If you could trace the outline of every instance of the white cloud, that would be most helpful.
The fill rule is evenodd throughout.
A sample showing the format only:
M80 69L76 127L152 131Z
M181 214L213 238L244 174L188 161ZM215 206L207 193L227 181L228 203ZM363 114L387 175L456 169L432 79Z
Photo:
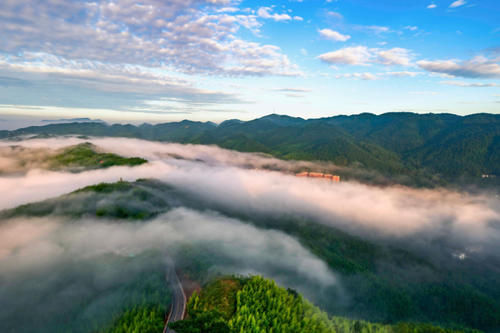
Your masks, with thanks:
M418 66L430 72L443 74L460 77L471 78L500 78L500 64L498 63L499 59L493 59L491 60L482 56L477 56L468 61L448 60L438 60L434 61L422 60L417 62Z
M395 72L387 72L379 74L393 77L415 77L423 73L418 72L402 71L399 71Z
M343 15L337 12L332 11L328 11L327 14L327 16L337 19L343 19Z
M449 5L449 8L455 8L465 5L467 2L464 0L457 0L453 2Z
M318 30L319 34L324 38L331 40L344 42L350 39L352 37L349 35L345 35L333 30L329 29L321 29L323 30Z
M361 73L351 73L339 74L334 77L338 79L344 78L351 79L374 80L383 79L381 78L388 77L400 78L407 77L415 77L423 73L419 72L400 71L396 72L389 72L371 73L367 72Z
M402 48L391 48L393 49L379 51L377 54L378 56L378 62L385 65L395 65L410 66L410 59L411 55L409 50Z
M285 94L286 97L293 98L304 98L305 96L301 94L293 93L289 93Z
M294 214L311 217L311 222L315 220L344 229L354 231L363 226L373 237L378 233L389 235L412 235L427 230L435 230L438 237L442 236L444 231L472 239L488 240L497 247L500 235L497 224L500 220L499 199L494 196L456 192L443 189L428 190L406 188L398 186L377 187L347 181L335 184L318 180L296 177L285 172L305 167L315 169L338 168L330 164L319 164L311 162L284 161L255 154L241 153L210 146L171 144L122 138L98 138L89 140L106 151L125 156L137 156L150 160L148 164L132 168L117 167L109 169L84 172L79 174L46 172L44 177L39 173L0 178L0 185L10 196L0 203L3 208L64 193L79 187L104 181L115 181L122 177L127 181L146 177L159 179L187 193L191 193L220 207L231 207L239 212L254 214L262 213L285 214ZM74 138L53 138L22 141L15 144L27 147L50 148L62 147L85 141ZM262 170L262 166L273 166L283 171L277 172ZM3 145L12 145L8 142L0 142ZM183 157L178 159L169 156Z
M313 91L311 89L303 88L275 88L274 91L284 92L295 93L305 93Z
M368 48L365 46L359 46L355 47L348 47L320 55L318 58L323 61L330 64L359 65L368 65L372 63L377 63L388 66L393 65L409 66L411 62L411 54L410 50L402 48L395 48L384 50L373 48Z
M431 4L430 4L426 7L429 9L433 9L437 7L437 5L433 3Z
M418 30L418 27L416 26L405 26L404 29L412 31L414 31Z
M226 93L196 88L194 82L188 79L172 75L160 70L152 70L143 66L114 64L108 64L97 61L81 60L70 60L65 58L43 53L34 53L26 52L23 57L19 58L0 56L0 68L4 76L7 75L28 81L32 83L43 82L50 78L55 79L61 84L82 86L99 91L118 93L139 93L147 95L160 95L166 98L171 97L188 104L192 103L202 105L217 103L230 103L237 102L237 98Z
M441 84L456 86L461 87L480 87L478 88L485 87L500 87L500 84L494 83L473 83L458 81L442 81Z
M318 58L323 61L330 64L360 65L367 65L374 56L366 46L358 46L356 47L347 47L339 50L321 54Z
M362 72L364 73L352 73L340 74L335 76L336 79L349 78L365 80L370 81L379 79L379 77L375 74L367 72Z
M239 8L235 7L224 7L219 9L218 8L217 12L224 13L231 13L238 12L239 10Z
M191 246L208 245L212 252L222 252L235 263L224 269L224 264L217 268L243 274L253 271L262 274L272 274L273 268L284 273L276 274L277 278L283 278L288 274L297 274L310 283L318 283L322 286L328 286L336 283L336 277L329 269L326 264L301 245L296 239L279 231L260 229L236 219L232 219L210 212L200 212L185 208L175 208L149 221L142 223L117 223L107 220L94 221L89 219L80 220L78 224L57 218L47 219L15 219L0 225L0 268L3 282L9 274L29 271L40 266L65 262L69 257L73 261L94 258L111 253L115 256L130 256L153 250L160 250L164 253L176 253L175 249L189 242Z
M238 38L238 33L241 28L246 28L257 34L261 25L256 15L250 13L236 12L238 1L194 0L145 0L139 5L127 0L116 0L112 2L107 0L68 2L57 0L42 0L34 2L28 0L10 1L0 1L0 12L2 16L2 24L0 30L4 42L0 44L0 51L9 54L21 54L25 52L41 52L71 59L86 59L105 63L142 65L148 67L169 67L173 70L190 74L237 75L292 75L298 73L286 56L275 45L264 45ZM271 16L276 19L289 19L285 16Z
M372 26L364 26L363 28L370 30L378 34L379 33L389 32L391 30L388 27L384 26L370 25Z
M271 19L275 21L286 21L293 20L291 16L285 13L281 14L274 13L270 13L274 10L270 7L260 7L257 12L257 15L262 18L267 19Z

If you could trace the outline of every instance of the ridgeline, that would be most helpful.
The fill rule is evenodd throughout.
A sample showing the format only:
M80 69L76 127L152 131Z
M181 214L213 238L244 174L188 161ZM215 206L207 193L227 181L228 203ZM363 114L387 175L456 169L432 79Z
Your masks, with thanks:
M58 135L79 135L135 138L167 142L209 144L244 152L263 152L283 159L328 161L347 168L342 175L344 179L355 178L362 181L378 183L398 183L407 185L428 187L455 184L498 186L500 176L500 115L488 114L476 114L463 117L451 114L386 113L381 115L365 113L359 115L339 116L309 120L274 114L250 121L229 120L217 125L211 122L183 121L153 125L145 124L139 126L97 123L68 123L24 128L13 131L0 131L0 140L26 135L34 135L42 137ZM349 169L376 171L376 174L352 173Z

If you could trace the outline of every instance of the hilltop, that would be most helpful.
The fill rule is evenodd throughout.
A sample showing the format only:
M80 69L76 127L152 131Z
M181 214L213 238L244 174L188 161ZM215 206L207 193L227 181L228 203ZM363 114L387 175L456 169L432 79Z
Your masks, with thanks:
M179 333L198 332L216 333L231 332L312 332L316 333L343 332L404 333L408 332L419 333L444 333L477 332L473 330L460 330L446 329L428 324L408 323L400 323L393 325L378 324L360 320L355 320L338 317L330 317L305 299L293 289L285 289L277 285L274 281L257 276L244 278L230 277L218 278L205 286L200 293L194 293L188 303L188 318L169 325Z

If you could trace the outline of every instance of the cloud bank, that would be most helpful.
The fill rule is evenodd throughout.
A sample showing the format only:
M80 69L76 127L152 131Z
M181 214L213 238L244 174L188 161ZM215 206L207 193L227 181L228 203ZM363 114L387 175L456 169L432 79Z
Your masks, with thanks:
M0 50L13 55L9 60L16 62L14 54L22 55L24 61L30 61L30 54L25 52L39 52L72 60L87 59L86 64L93 62L119 64L126 70L128 64L157 67L189 73L199 73L239 75L265 75L269 74L286 75L297 73L293 65L277 46L252 42L236 37L239 28L255 30L261 26L256 15L242 12L236 13L225 10L232 5L239 5L238 1L217 1L203 0L173 1L145 0L138 4L128 0L108 1L85 1L68 3L63 1L40 1L35 4L29 1L7 1L0 3L3 24L1 30L2 35L6 37L0 45Z
M9 331L38 332L40 324L47 331L61 331L65 328L84 332L100 330L112 320L124 306L133 306L141 302L146 297L138 288L147 287L153 276L160 275L160 284L154 286L156 294L166 287L163 275L167 261L174 260L182 267L183 261L193 259L185 254L186 248L202 251L216 272L230 274L259 274L275 279L281 283L316 297L322 289L340 287L337 278L324 263L308 251L296 240L281 232L258 229L250 225L209 212L198 212L183 208L177 208L148 222L124 223L102 220L71 220L56 218L17 219L0 222L0 304L4 310L0 315L0 330ZM28 308L31 314L20 321ZM168 298L158 301L167 306ZM134 292L138 295L139 299L134 299Z
M251 272L264 274L271 267L285 277L289 273L297 274L313 283L325 286L336 284L336 279L323 262L318 259L291 237L279 231L265 231L239 221L208 212L202 213L183 208L177 208L146 223L118 223L102 221L85 220L69 223L61 219L15 219L0 224L0 258L1 276L9 278L43 266L56 265L69 260L85 260L109 254L126 257L138 255L150 250L158 250L175 256L178 248L186 243L192 246L203 246L219 256L225 256L231 263L232 273L246 273Z
M128 279L140 279L140 274L163 270L158 258L172 257L178 264L208 263L208 275L222 273L261 274L275 279L282 285L296 289L330 310L357 312L354 298L362 295L368 281L359 275L337 275L302 242L281 231L286 223L313 224L318 223L331 228L334 235L340 230L362 238L371 245L382 244L389 254L378 253L374 259L375 272L384 278L396 274L395 284L402 283L401 288L418 287L434 279L445 279L443 273L468 271L463 279L474 279L473 274L498 274L494 264L500 262L500 198L487 193L471 194L442 189L426 190L394 186L379 187L350 182L333 183L323 180L296 177L294 173L302 168L335 170L335 166L322 163L282 161L260 154L240 153L210 146L173 144L143 141L134 139L94 138L89 140L103 150L126 156L139 156L149 160L148 164L132 168L115 167L73 174L32 169L27 173L0 177L0 187L10 194L1 202L4 208L56 196L84 186L104 181L114 182L121 178L132 181L138 178L153 178L171 186L163 192L153 184L150 190L164 193L167 210L158 209L160 215L138 222L90 217L67 217L55 208L44 218L17 218L0 220L0 306L10 310L0 314L0 329L14 323L31 324L17 319L16 314L27 308L49 308L58 314L64 309L76 309L75 297L88 297L90 305L78 313L86 313L93 318L103 310L103 304L122 304L124 292L114 291L116 287L126 285ZM28 140L15 143L25 150L53 150L84 141L78 138L61 138ZM63 203L78 205L78 194ZM114 200L112 196L103 195L96 200ZM14 143L4 141L0 143L2 149ZM44 314L35 310L33 320ZM121 196L122 203L134 197ZM393 245L404 253L390 250ZM135 204L150 207L138 200Z
M362 235L377 235L383 237L409 237L413 235L425 235L429 240L444 236L469 244L494 244L499 241L500 201L498 197L485 194L471 194L442 189L430 190L409 188L397 186L379 187L350 182L333 183L312 179L295 177L294 173L303 168L324 168L325 164L280 161L263 155L239 153L209 146L156 143L132 139L115 139L101 138L90 141L105 150L124 156L137 156L150 160L148 164L133 168L117 168L90 171L79 174L52 173L34 170L23 176L10 178L0 178L0 186L12 194L2 204L2 209L62 194L83 186L104 181L116 181L120 177L126 180L134 180L138 178L156 178L204 201L220 206L254 214L295 215L304 216L328 225ZM83 142L78 139L49 139L45 140L31 140L21 143L33 148L58 147Z

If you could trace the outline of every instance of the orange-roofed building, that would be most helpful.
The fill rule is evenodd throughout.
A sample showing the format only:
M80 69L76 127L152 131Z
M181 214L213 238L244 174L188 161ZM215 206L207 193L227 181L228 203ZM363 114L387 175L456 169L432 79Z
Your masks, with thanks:
M323 178L324 174L322 173L314 172L310 172L309 175L309 177L318 178Z
M318 172L302 172L295 175L298 177L303 177L320 178L329 180L333 182L340 182L340 176L331 174L327 174Z

